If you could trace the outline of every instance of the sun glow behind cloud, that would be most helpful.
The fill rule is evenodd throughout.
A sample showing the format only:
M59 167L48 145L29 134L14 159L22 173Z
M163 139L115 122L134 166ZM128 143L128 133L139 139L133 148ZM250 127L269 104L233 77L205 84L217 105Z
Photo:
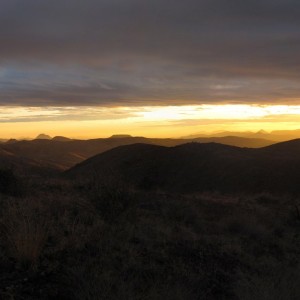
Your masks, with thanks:
M293 114L300 115L300 106L289 106L285 105L269 106L245 105L201 105L197 106L179 106L157 107L148 107L144 109L146 110L136 113L141 116L146 120L177 120L185 118L194 119L237 119L249 119L265 117L271 115L289 115Z
M0 108L0 137L4 138L25 136L33 137L42 131L52 135L64 135L83 138L102 137L117 133L128 133L134 135L165 137L175 137L201 131L206 132L221 130L257 130L263 128L268 130L300 128L300 106L278 105L228 105L199 105L177 106L151 106L129 107L89 107L85 106L77 107L4 107Z

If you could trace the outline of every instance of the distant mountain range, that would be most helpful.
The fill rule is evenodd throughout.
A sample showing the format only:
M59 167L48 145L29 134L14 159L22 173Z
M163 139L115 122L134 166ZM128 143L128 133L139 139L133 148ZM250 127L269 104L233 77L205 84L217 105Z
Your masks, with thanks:
M277 142L286 141L294 139L300 138L300 129L296 129L298 130L279 130L268 132L264 130L260 130L256 132L246 131L246 132L224 131L223 132L213 133L208 135L199 133L200 134L195 134L183 137L181 138L186 139L192 139L206 137L219 137L232 136L248 138L255 138L271 140Z
M93 157L77 165L66 172L66 177L86 179L96 176L100 180L111 174L123 180L128 184L138 188L147 189L157 189L178 192L190 193L194 192L215 191L231 193L237 193L246 192L253 193L257 192L288 193L300 194L300 139L291 141L285 142L258 149L243 148L213 143L204 144L196 143L190 143L172 147L168 147L145 144L137 144L118 147Z
M209 191L234 192L258 192L267 191L283 193L287 192L300 193L300 139L277 143L268 140L256 138L248 138L232 136L189 139L150 139L142 137L121 136L102 139L74 140L59 136L49 139L39 139L19 141L10 140L0 145L0 168L11 168L21 175L48 174L56 174L66 171L67 176L88 179L95 175L103 177L111 174L138 188L149 189L162 189L181 192Z
M140 143L151 144L165 146L174 146L190 142L208 143L215 142L234 146L255 148L262 147L273 144L273 141L255 138L246 138L229 136L224 137L201 138L186 140L188 139L161 139L138 137L133 137L125 135L112 136L112 138L84 140L73 140L65 137L59 136L53 138L41 135L37 139L20 141L14 140L10 140L5 143L0 144L0 149L8 152L17 157L30 160L41 166L59 170L65 170L95 155L119 146Z
M277 130L268 132L262 129L256 132L250 131L224 131L207 134L203 133L199 133L193 134L186 136L175 138L175 140L179 140L183 139L188 140L192 140L202 138L216 138L233 137L237 137L255 139L259 139L271 141L276 142L280 142L300 138L300 129L292 130ZM61 136L56 136L52 138L49 134L40 133L35 139L51 140L60 140L64 141L69 140L78 140L76 139L71 139L67 137ZM115 134L110 137L110 139L114 139L135 138L128 134ZM9 139L0 139L0 143L6 143ZM19 141L24 140L31 140L28 138L23 139L19 139ZM15 141L17 139L10 139ZM248 146L252 148L252 145Z

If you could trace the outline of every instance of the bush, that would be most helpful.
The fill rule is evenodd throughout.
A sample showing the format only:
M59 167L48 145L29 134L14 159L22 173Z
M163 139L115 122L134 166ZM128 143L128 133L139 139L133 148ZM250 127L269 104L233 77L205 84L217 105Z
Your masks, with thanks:
M118 220L118 218L126 216L126 214L130 212L133 207L134 209L135 200L134 193L126 186L119 180L108 177L109 178L103 178L100 180L94 180L89 183L89 196L95 207L100 214L103 219L109 222Z
M19 199L16 201L10 201L6 203L0 223L3 241L8 256L13 258L20 267L36 269L38 265L39 258L46 243L50 228L50 222L46 215L45 207L33 199Z
M1 193L13 196L19 195L21 190L20 181L15 175L12 170L6 169L2 169L4 170L0 170L0 193Z
M249 274L242 272L239 275L239 279L236 284L235 290L238 297L238 299L245 300L259 299L264 300L293 300L300 299L299 274L300 276L299 268L293 269L287 269L283 266L274 266L273 270L264 275L260 274Z

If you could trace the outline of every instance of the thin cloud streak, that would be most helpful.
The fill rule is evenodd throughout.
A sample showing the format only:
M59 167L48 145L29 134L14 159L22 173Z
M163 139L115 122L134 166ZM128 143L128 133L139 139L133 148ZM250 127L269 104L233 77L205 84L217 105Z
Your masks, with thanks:
M120 107L105 107L83 106L78 109L78 107L15 107L17 106L2 108L0 111L0 123L33 122L56 121L96 121L123 120L127 119L128 122L138 124L157 123L155 126L175 126L190 126L210 122L229 122L237 120L248 122L255 122L264 120L268 121L279 122L300 121L300 106L274 105L269 106L263 105L191 105L187 106L168 106Z

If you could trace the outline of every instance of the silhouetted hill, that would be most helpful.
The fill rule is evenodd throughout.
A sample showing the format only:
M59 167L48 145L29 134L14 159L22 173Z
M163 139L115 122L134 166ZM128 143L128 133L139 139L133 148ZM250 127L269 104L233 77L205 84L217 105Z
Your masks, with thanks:
M8 144L10 144L18 142L18 140L16 139L10 139L5 142Z
M34 139L41 139L50 140L51 138L51 136L44 134L40 134Z
M108 138L102 139L80 140L72 140L62 137L56 137L51 140L43 139L37 139L30 141L15 141L11 143L0 144L1 148L10 152L19 157L36 160L41 164L62 170L65 170L95 155L109 150L122 145L128 145L138 143L142 143L159 145L171 147L193 141L194 140L172 139L161 139L138 137ZM197 139L196 141L204 143L215 142L244 147L260 147L272 144L272 142L270 141L255 139L248 139L236 137L226 137L222 138L205 138Z
M58 141L67 142L72 140L72 139L62 136L56 136L51 139L54 141Z
M274 144L264 148L260 149L260 152L265 153L269 155L273 155L279 156L277 155L283 156L284 159L294 159L299 157L300 155L300 139L295 139L286 142L282 142Z
M55 170L52 166L45 165L43 162L42 165L39 161L32 159L30 159L15 155L15 154L3 149L0 149L0 170L12 170L18 175L24 175L28 176L52 174L56 171Z
M249 138L234 136L225 136L223 137L218 137L196 138L192 140L201 143L213 143L211 142L234 146L240 147L257 148L263 147L274 144L274 141L258 138Z
M133 136L126 134L115 134L117 135L113 135L109 138L129 138Z
M261 129L260 131L254 132L248 131L242 132L226 131L215 133L209 135L198 133L200 134L195 134L183 137L185 139L207 138L208 137L222 137L231 136L247 138L254 139L264 139L273 141L278 142L286 141L294 139L300 138L300 129L292 130L277 130L269 132L265 132L267 131Z
M100 178L112 173L131 185L145 189L159 189L182 192L210 191L229 192L250 192L299 193L300 189L299 183L300 177L300 151L293 150L294 146L300 148L300 140L296 140L259 149L242 148L212 143L206 144L190 143L173 147L168 147L140 144L119 147L91 158L78 165L66 172L68 176L85 178L96 176Z

